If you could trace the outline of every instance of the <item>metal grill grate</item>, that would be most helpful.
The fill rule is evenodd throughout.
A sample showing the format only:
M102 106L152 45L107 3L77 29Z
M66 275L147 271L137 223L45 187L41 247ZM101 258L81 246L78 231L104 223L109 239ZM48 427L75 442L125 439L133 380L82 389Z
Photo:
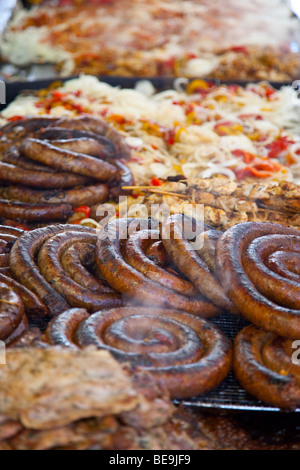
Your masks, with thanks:
M244 389L242 389L234 377L233 373L231 371L219 387L209 393L186 400L175 401L175 403L180 403L186 406L209 408L215 408L233 410L258 411L281 411L279 408L263 403L249 395ZM227 336L233 340L239 331L249 323L241 317L227 314L211 320ZM300 412L300 408L293 411L296 412Z

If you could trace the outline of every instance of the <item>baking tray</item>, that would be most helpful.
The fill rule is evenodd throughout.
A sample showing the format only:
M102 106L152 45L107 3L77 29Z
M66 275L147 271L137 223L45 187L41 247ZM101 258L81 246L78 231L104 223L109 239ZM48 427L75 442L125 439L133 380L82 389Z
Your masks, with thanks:
M175 400L175 404L201 409L264 412L284 412L281 409L264 403L252 397L243 389L239 385L235 379L231 371L219 387L208 393L185 400ZM113 86L119 86L122 88L133 88L140 80L149 80L157 91L161 91L173 88L174 78L159 77L155 78L135 77L136 78L129 77L127 78L115 76L102 76L98 78ZM6 83L6 105L13 101L19 93L33 92L40 89L49 87L54 80L48 79L44 80ZM210 320L223 331L226 336L233 340L238 332L250 322L237 315L224 314L216 318ZM228 82L213 80L215 84L238 84L244 87L248 82L228 81ZM279 89L283 86L291 85L291 83L283 82L270 82L274 88ZM76 76L70 77L57 80L62 83L73 78L79 78ZM288 413L300 413L300 408ZM0 106L0 110L6 106Z
M17 97L20 93L33 92L50 86L53 82L62 83L72 79L79 78L79 76L72 76L61 78L48 78L36 80L30 80L6 82L0 74L0 79L6 83L6 105L0 105L0 111L2 110ZM113 86L119 86L122 88L134 88L137 83L141 81L150 81L157 91L161 91L174 88L174 82L179 78L169 77L133 77L111 76L103 75L98 77L100 80ZM236 84L242 86L244 86L250 83L258 83L262 81L236 81L232 80L228 81L224 81L213 79L202 79L214 83L217 85L226 84L224 85ZM291 82L269 82L275 89L279 89L284 86L291 86ZM192 81L197 78L192 78L187 81Z

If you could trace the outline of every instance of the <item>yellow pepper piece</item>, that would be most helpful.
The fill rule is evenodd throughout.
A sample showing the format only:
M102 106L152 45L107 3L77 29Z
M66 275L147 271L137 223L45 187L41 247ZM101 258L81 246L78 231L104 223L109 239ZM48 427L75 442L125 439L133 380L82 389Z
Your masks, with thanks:
M214 99L215 101L220 102L226 102L228 101L228 97L227 97L223 95L217 95L219 96L215 96Z
M247 135L248 138L254 141L258 140L261 135L262 134L258 131L255 132Z
M189 83L186 88L186 93L189 94L193 94L195 91L196 90L200 88L204 89L208 89L209 88L209 84L205 81L204 80L196 79Z
M186 131L186 129L182 127L181 127L177 129L175 133L174 138L175 142L180 142L180 136L182 132Z
M176 172L180 173L182 172L182 168L181 165L177 164L175 164L174 163L173 168Z
M162 133L158 125L159 124L152 123L147 121L142 123L142 129L146 131L149 135L150 134L154 135L158 137L162 137Z
M235 124L230 126L222 125L218 126L218 130L223 133L229 135L234 135L238 134L243 131L243 126L238 124Z

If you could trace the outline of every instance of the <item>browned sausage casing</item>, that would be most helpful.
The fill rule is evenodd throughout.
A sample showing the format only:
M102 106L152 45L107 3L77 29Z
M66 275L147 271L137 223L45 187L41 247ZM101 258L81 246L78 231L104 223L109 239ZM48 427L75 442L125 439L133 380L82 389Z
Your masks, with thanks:
M285 337L295 339L300 338L300 277L296 272L293 280L289 271L273 272L268 265L270 258L279 251L288 252L288 256L293 255L295 260L299 259L300 247L300 238L299 231L278 224L262 223L244 223L231 228L220 237L217 243L216 254L216 265L219 277L226 293L242 314L259 327Z
M24 231L16 228L10 227L8 227L0 225L0 268L4 268L8 266L9 264L9 254L13 245L19 236L20 237L24 232Z
M114 144L115 148L114 158L127 160L130 158L131 154L129 146L127 145L123 136L116 130L111 126L104 121L99 119L92 116L85 116L72 119L64 118L50 125L49 128L54 127L61 127L71 129L83 130L104 136L108 139Z
M40 249L46 240L61 232L74 231L74 225L57 225L34 230L27 233L16 242L11 252L9 264L13 276L23 285L36 294L48 310L48 315L53 316L62 312L69 308L69 304L43 277L36 263L36 258ZM76 226L76 231L87 233L95 233L94 229L88 227Z
M4 284L18 295L19 295L23 303L27 316L33 319L38 319L45 316L47 314L47 310L45 306L35 294L19 283L7 275L0 272L0 283L4 283Z
M262 401L280 408L292 410L300 406L300 366L292 363L292 357L294 350L291 346L292 342L281 337L275 337L272 333L261 330L254 325L250 325L243 329L236 337L234 343L234 355L233 366L235 375L240 384L250 393Z
M35 190L30 188L18 186L9 186L4 188L0 188L0 198L33 204L59 204L63 203L72 205L72 207L77 207L83 205L88 205L99 204L107 199L108 193L108 186L104 184L98 183L98 184L65 190L58 189L50 190Z
M0 161L0 180L12 184L21 184L27 186L41 188L71 188L75 186L79 186L89 182L88 178L69 173L47 172L45 171L29 170L7 163Z
M74 152L57 147L50 142L29 138L23 141L21 145L21 151L29 158L33 160L58 169L64 171L69 171L74 173L91 177L100 181L106 181L114 178L117 172L115 167L104 161L85 154Z
M148 228L149 221L146 219L119 219L108 223L102 231L97 243L96 260L99 269L103 276L114 289L122 293L129 299L142 305L165 306L184 310L197 315L211 316L220 312L214 305L205 299L186 296L181 294L162 285L163 281L159 283L147 278L124 259L122 251L125 241L128 237L128 233L138 230Z
M69 304L74 307L83 307L92 312L105 308L121 305L120 296L112 291L108 293L102 286L99 281L97 290L89 289L86 282L90 280L90 273L81 271L82 277L76 281L71 277L68 272L64 271L61 259L66 250L78 243L86 243L95 245L97 240L97 233L77 232L75 227L73 231L63 232L56 235L45 241L38 254L38 265L41 273L56 291L66 299Z
M81 277L79 283L78 268L74 270L74 276L65 271L61 260L63 255L67 253L69 248L78 243L95 245L97 238L97 230L88 227L69 225L58 225L31 231L22 237L11 252L10 259L10 268L15 278L29 289L34 292L48 309L48 314L52 316L67 310L70 306L87 308L90 312L104 308L121 305L120 299L118 294L109 289L99 281L97 285L97 291L89 288L91 274L81 265ZM72 271L72 265L68 266Z
M168 253L175 264L179 269L192 283L200 292L222 309L233 310L234 308L224 291L215 275L206 264L199 256L187 239L184 233L183 224L183 214L176 214L171 216L163 223L162 234L163 243Z
M94 345L99 348L107 350L113 354L118 360L127 362L147 370L164 386L168 389L172 398L184 398L207 392L218 385L227 375L231 367L232 353L230 340L223 335L217 328L207 321L181 311L170 309L156 309L140 307L126 307L101 311L88 316L85 311L71 310L61 315L52 321L48 328L47 333L48 340L53 344L58 344L68 347Z
M76 349L79 347L76 343L76 332L81 322L85 320L90 316L86 310L78 308L74 308L66 311L57 317L56 317L49 322L45 335L47 340L50 344L62 346L67 348Z
M2 341L9 337L16 329L20 323L24 315L24 309L22 301L20 297L8 286L2 282L0 284L0 340Z
M26 221L35 222L62 221L67 220L73 213L71 204L30 204L0 199L0 217Z

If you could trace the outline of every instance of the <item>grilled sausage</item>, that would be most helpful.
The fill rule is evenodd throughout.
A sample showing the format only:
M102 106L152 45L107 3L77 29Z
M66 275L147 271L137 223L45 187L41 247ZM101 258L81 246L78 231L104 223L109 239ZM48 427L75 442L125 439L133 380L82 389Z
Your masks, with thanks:
M146 250L158 239L160 238L160 232L152 230L141 230L130 237L124 245L124 258L127 263L146 277L174 291L187 296L196 296L197 292L191 283L182 278L178 273L173 272L169 272L159 266L145 254Z
M32 187L41 188L71 188L75 186L83 185L90 181L90 179L82 176L64 172L51 172L40 170L27 169L0 161L0 181L4 181L6 183L19 184Z
M32 204L69 204L73 207L77 207L83 205L88 205L99 204L106 200L108 195L108 186L104 184L98 183L97 184L66 190L37 190L25 187L11 185L0 189L0 198Z
M33 222L36 221L40 222L55 221L63 221L68 219L73 213L71 204L32 204L22 203L0 199L0 215L1 217Z
M78 346L76 344L76 332L80 323L86 319L90 316L85 309L74 308L66 311L57 317L56 317L49 322L47 329L45 333L46 339L50 344L57 345L72 349L78 349Z
M0 267L1 269L7 267L9 264L9 254L13 245L19 236L20 237L24 232L24 231L16 228L10 227L8 227L0 225Z
M44 279L35 261L40 249L46 240L61 232L74 231L74 225L58 225L38 229L28 232L15 243L11 252L9 263L11 271L15 279L30 290L35 293L42 302L48 309L47 316L53 316L62 312L68 309L69 305L65 299ZM77 232L91 233L95 233L94 229L88 227L79 226L75 227Z
M87 286L85 280L87 276L82 276L79 282L75 282L69 274L62 269L61 258L64 252L75 244L80 243L86 243L95 245L97 238L97 233L87 233L77 232L75 227L74 231L63 232L56 235L45 241L38 254L38 265L41 273L49 283L60 295L66 299L69 304L74 307L83 307L92 312L102 309L120 305L120 296L112 291L108 293L103 291L100 281L97 290L90 290Z
M207 392L217 386L227 375L231 367L231 342L218 329L207 321L181 311L170 309L137 308L122 308L97 312L82 322L78 328L76 338L78 343L81 347L92 345L110 351L118 360L132 363L136 366L144 368L154 376L160 384L167 388L172 398L184 398Z
M59 118L48 116L32 116L12 122L10 122L0 128L0 137L10 140L19 140L28 135L28 133L33 134L45 127L55 124L55 122L59 121Z
M182 295L152 280L147 278L140 272L130 265L123 256L122 247L128 235L133 227L140 229L148 226L149 221L142 219L119 219L109 222L103 229L97 242L96 261L99 269L103 276L114 289L120 292L130 299L143 305L164 306L181 309L197 315L210 316L218 313L218 309L213 304L206 300L201 298L195 298Z
M24 315L24 309L22 301L20 297L13 291L5 283L1 282L0 285L0 340L2 341L9 337L19 325Z
M6 274L0 272L0 283L4 283L13 291L20 296L24 306L26 314L33 319L37 319L46 315L47 311L45 306L35 294L19 283L10 277Z
M58 169L64 171L70 171L74 173L91 177L100 181L107 181L113 179L117 172L114 166L104 161L85 154L70 151L59 148L49 142L36 139L32 139L28 138L23 141L20 147L26 157L33 160Z
M179 269L192 283L199 291L219 307L230 311L235 309L223 290L218 280L205 263L198 255L185 236L183 226L183 218L182 214L176 214L171 216L164 222L162 230L162 237L163 243L168 253L175 264Z
M216 266L219 278L226 293L242 314L250 321L259 327L284 337L296 339L300 337L300 280L293 280L286 276L271 271L267 265L268 258L278 251L287 251L293 254L298 260L300 249L300 240L299 231L278 224L262 223L253 223L249 222L232 227L219 238L216 249Z
M86 282L91 277L81 269L83 275L79 284L68 273L64 271L61 262L61 256L73 245L78 242L82 243L95 244L97 237L97 230L88 227L69 225L57 225L31 231L25 235L15 244L10 256L10 268L14 277L22 284L35 293L48 309L48 315L52 316L67 310L70 306L87 307L91 312L103 308L120 305L119 295L111 291L107 292L106 286L101 290L102 285L99 281L97 292L87 287Z
M104 121L94 117L90 116L85 116L76 118L73 119L63 118L52 125L56 127L61 127L74 130L76 129L95 133L96 134L104 136L108 139L114 144L115 148L114 158L127 160L130 158L131 154L129 146L126 144L125 140L121 134L111 126ZM51 128L51 125L48 127Z
M292 358L293 350L291 347L291 341L279 337L275 337L272 333L261 330L253 325L249 325L240 332L235 339L234 344L234 352L233 367L235 375L240 384L251 394L263 401L279 408L292 410L300 405L300 379L299 366L292 363Z
M113 143L107 138L94 132L85 131L83 130L63 128L64 127L49 127L42 130L37 136L38 139L58 142L59 141L65 141L87 139L91 139L98 142L102 147L102 154L107 158L113 158L116 152L116 149Z

